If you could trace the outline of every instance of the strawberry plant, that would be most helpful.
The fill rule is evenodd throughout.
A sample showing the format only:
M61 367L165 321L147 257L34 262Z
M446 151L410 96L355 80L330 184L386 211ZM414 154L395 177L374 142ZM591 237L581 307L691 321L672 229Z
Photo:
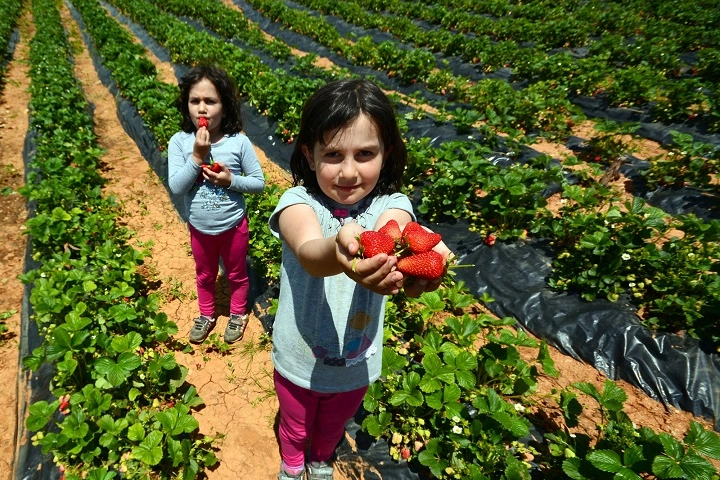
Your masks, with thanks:
M673 478L718 479L717 472L708 459L720 460L720 437L714 432L705 430L699 423L691 422L690 427L681 442L665 432L658 434L646 427L637 428L623 410L624 403L627 399L625 392L607 379L602 390L589 383L583 382L575 383L561 394L561 404L569 426L577 426L576 420L584 408L577 400L576 390L596 402L603 419L595 435L562 428L545 434L546 444L537 446L543 454L539 459L549 474L578 480L608 478L643 478L649 475L653 478L666 479Z
M402 317L396 316L389 321L386 346L383 355L383 380L371 385L364 401L367 416L362 426L371 436L388 438L391 455L398 460L409 461L428 471L435 478L491 478L508 471L524 472L528 468L521 460L526 449L517 441L529 433L529 424L522 414L522 398L536 389L536 367L521 361L517 347L539 348L538 359L546 373L556 374L545 349L521 332L515 334L503 327L514 322L510 319L495 320L487 315L448 317L441 321L434 316L448 307L436 292L423 294L419 299L397 298L393 303L400 302L408 307ZM397 322L404 323L406 334L401 337L389 333ZM483 345L478 352L476 345L484 329ZM422 322L413 321L414 315L423 318ZM506 397L514 398L512 404Z
M714 180L720 173L720 150L715 145L698 142L694 142L690 135L672 131L673 142L667 152L650 158L650 168L642 172L651 190L660 186L677 187L688 185L710 191L716 190Z

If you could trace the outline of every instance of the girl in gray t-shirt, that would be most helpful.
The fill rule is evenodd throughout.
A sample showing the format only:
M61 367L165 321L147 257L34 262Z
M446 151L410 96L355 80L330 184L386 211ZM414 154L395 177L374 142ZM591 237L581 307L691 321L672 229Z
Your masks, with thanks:
M272 357L275 369L274 379L280 407L279 439L282 461L278 479L303 478L306 470L310 480L332 479L333 469L329 463L347 422L356 412L370 383L379 377L381 369L385 295L397 293L402 287L411 297L438 288L439 283L416 279L411 282L396 269L397 257L381 253L369 259L355 259L359 247L357 237L362 231L378 229L393 218L401 227L415 219L410 200L400 192L402 175L407 161L407 151L396 122L394 108L385 94L371 81L350 79L332 82L322 87L306 103L302 113L300 130L291 159L294 186L283 194L269 221L270 230L283 241L279 302L274 324ZM437 249L446 256L450 253L442 243Z

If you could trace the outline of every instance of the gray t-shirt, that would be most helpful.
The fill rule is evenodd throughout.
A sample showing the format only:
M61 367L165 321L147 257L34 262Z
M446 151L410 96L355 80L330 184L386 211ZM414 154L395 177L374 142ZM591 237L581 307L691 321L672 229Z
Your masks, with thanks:
M210 153L215 161L225 164L232 173L231 185L227 188L218 186L206 181L197 182L202 169L192 159L195 134L181 131L172 136L168 146L168 166L169 186L172 194L184 196L185 210L185 219L202 233L213 235L222 233L239 224L246 213L244 193L261 193L265 185L264 176L258 158L249 139L243 134L227 135L217 142L212 144Z
M279 302L273 329L273 347L271 355L276 369L284 377L298 386L318 392L329 393L349 391L369 385L380 376L382 363L383 322L386 297L365 289L344 274L321 278L308 275L290 249L283 242ZM282 241L278 226L278 214L287 207L296 204L307 204L316 212L325 238L335 235L344 222L355 221L367 229L373 229L379 216L388 209L402 209L414 216L410 200L403 194L384 195L349 206L334 204L325 197L321 199L309 194L304 187L292 187L283 194L269 221L271 232ZM344 220L339 218L348 215Z

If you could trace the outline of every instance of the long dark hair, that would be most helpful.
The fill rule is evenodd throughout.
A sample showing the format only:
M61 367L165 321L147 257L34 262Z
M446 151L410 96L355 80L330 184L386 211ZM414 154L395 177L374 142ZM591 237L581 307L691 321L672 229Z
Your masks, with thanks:
M175 105L182 114L182 131L189 133L194 132L196 128L190 116L188 104L191 87L204 79L209 80L214 86L220 96L223 114L220 129L223 134L233 134L241 132L243 128L241 103L241 99L235 83L223 69L213 66L204 65L194 67L180 80L180 94Z
M315 172L311 170L302 150L303 145L311 152L317 141L325 146L325 133L342 127L355 119L362 113L371 118L380 134L385 150L386 157L378 183L373 191L375 195L399 192L402 185L402 178L407 161L407 151L398 127L393 104L381 89L371 81L360 79L344 79L328 83L315 92L305 103L301 118L300 130L291 157L290 164L294 185L303 185L311 192L316 193L320 191Z

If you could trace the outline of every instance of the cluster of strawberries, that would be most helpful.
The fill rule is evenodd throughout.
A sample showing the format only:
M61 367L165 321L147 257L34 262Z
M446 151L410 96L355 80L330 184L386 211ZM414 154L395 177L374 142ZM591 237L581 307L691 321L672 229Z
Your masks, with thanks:
M359 235L360 249L358 253L364 258L370 258L381 253L398 256L397 269L407 275L428 280L437 280L445 274L447 265L442 255L432 250L442 239L440 234L427 231L418 222L409 222L402 231L395 220L391 220L377 231L368 230L363 232Z

